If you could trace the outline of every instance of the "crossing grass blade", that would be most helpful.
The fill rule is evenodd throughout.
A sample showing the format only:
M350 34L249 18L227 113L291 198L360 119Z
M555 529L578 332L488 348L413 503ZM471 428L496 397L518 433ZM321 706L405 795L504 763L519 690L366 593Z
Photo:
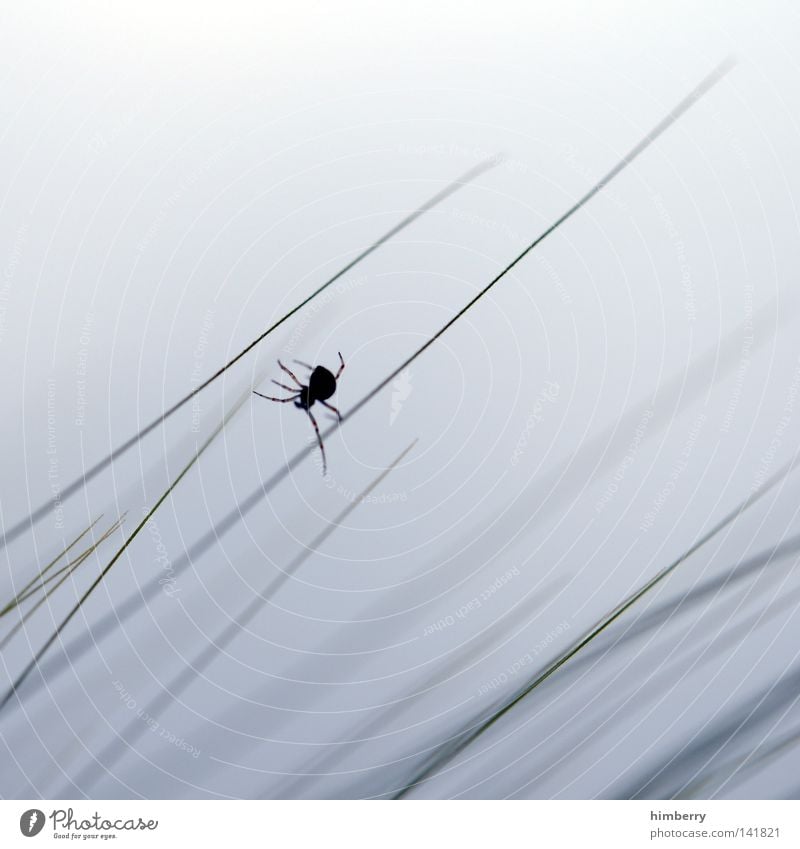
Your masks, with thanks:
M365 500L370 493L396 468L415 446L416 438L308 543L294 559L250 601L240 613L236 616L187 663L144 708L146 716L157 717L195 680L250 622L260 614L281 588ZM110 772L123 755L150 728L136 716L121 735L114 738L96 760L92 760L74 782L74 786L85 793L86 787L98 775L98 765L103 771ZM73 788L66 789L68 795Z
M84 592L77 602L13 682L0 701L0 712L7 706L33 671L38 667L43 656L60 637L62 632L93 592L100 585L123 554L150 520L162 504L166 501L208 448L224 430L229 422L251 397L251 391L249 386L241 395L229 411L224 414L221 421L207 438L195 451L191 458L153 505L98 576Z
M81 476L60 490L59 496L62 503L72 496L150 433L160 426L175 413L217 380L278 328L361 262L426 213L498 164L499 158L495 157L479 163L435 194L357 255L310 294L278 319L219 369L106 456L84 472ZM48 502L36 509L28 516L11 527L0 536L0 548L4 547L49 514L52 504Z
M98 550L101 545L120 528L125 518L125 514L113 523L93 544L78 556L56 572L38 586L31 589L28 594L17 602L15 608L41 591L41 598L21 616L20 620L13 627L0 641L0 650L4 649L24 625L43 604L50 599L54 592L69 578L74 575L75 571ZM49 590L45 590L46 585L61 575L61 577Z
M15 608L28 594L37 581L41 581L44 577L61 559L65 557L68 553L97 523L102 518L102 514L96 519L54 558L50 561L19 590L15 597L4 606L0 611L0 618Z

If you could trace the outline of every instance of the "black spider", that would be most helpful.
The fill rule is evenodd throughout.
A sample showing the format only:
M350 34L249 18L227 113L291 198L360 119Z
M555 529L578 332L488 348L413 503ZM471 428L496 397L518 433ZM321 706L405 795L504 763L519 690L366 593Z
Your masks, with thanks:
M317 401L328 409L335 413L340 421L342 417L338 410L325 402L336 392L337 382L345 366L341 353L339 352L340 366L335 375L324 367L319 365L314 367L302 361L294 361L311 371L308 385L302 384L291 370L289 370L279 359L277 365L293 379L299 389L292 388L275 380L271 381L280 387L294 393L288 398L276 398L254 391L257 396L280 403L286 403L294 401L296 407L305 410L315 430L323 461L323 477L326 473L327 466L324 447L316 421L309 408Z

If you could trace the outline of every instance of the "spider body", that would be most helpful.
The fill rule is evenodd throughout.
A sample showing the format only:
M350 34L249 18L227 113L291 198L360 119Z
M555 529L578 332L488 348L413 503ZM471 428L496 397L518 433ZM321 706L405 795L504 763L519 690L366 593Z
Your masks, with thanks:
M300 394L295 403L296 407L307 410L317 401L321 403L332 397L336 390L337 377L325 367L319 365L314 367L309 378L308 385L301 388Z
M276 402L283 403L293 402L296 407L305 411L313 425L323 460L323 477L326 473L327 467L324 447L316 420L309 409L314 403L318 402L336 414L339 420L342 418L338 410L326 402L336 392L337 382L345 366L341 353L339 353L340 366L335 375L326 368L319 365L315 367L299 361L294 361L311 371L307 384L302 384L292 371L287 368L279 359L278 366L290 376L296 385L296 389L274 380L272 382L291 393L289 398L276 398L254 391L257 396Z

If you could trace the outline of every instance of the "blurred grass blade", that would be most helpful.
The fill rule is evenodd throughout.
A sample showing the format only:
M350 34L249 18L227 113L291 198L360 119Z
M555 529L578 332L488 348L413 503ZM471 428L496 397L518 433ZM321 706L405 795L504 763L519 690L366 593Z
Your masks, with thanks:
M591 628L566 651L522 687L500 707L492 708L483 718L479 718L437 747L409 781L394 794L394 798L403 798L416 786L430 778L500 720L532 692L590 644L643 597L718 534L732 523L786 478L795 469L796 455L760 487L702 536L686 551L618 605Z
M192 457L153 505L123 544L42 646L13 682L0 701L0 711L8 704L34 669L38 668L40 661L47 651L59 638L62 632L92 593L101 583L122 555L159 508L167 499L207 449L224 429L227 424L250 398L251 392L249 386L225 415L209 436L195 451Z
M797 664L794 668L739 706L729 711L724 719L715 722L710 732L704 734L696 733L675 750L675 754L657 769L649 768L625 784L620 794L624 798L666 798L675 797L701 769L705 768L729 747L733 747L739 739L774 720L777 714L783 712L783 716L800 701L800 668ZM668 789L676 784L680 784L680 789Z
M416 444L416 438L334 518L311 541L286 567L281 574L266 584L262 590L222 629L220 633L196 654L144 708L146 715L158 718L172 701L178 698L187 688L264 608L286 582L320 547L342 524L366 498L397 466L406 457ZM92 781L98 767L108 772L144 733L149 730L149 726L136 716L119 736L115 736L97 758L92 760L73 783L82 793ZM71 787L66 789L69 796Z
M480 163L446 186L361 252L315 290L276 321L217 371L176 402L151 422L61 490L59 496L62 503L73 495L141 440L214 382L274 331L358 264L423 215L484 173L497 165L499 160L494 158ZM0 548L4 547L47 515L53 506L48 502L36 509L28 516L14 525L0 537Z
M617 455L609 449L608 441L618 429L633 429L644 411L652 408L649 400L638 405L553 471L537 476L528 491L539 500L546 494L544 505L556 504L551 492L556 484L573 485L576 492L583 488L586 478L585 467L594 463L593 474L618 463ZM746 326L740 325L726 337L721 346L712 348L691 363L686 372L675 376L658 389L659 409L665 405L673 414L708 390L703 378L710 370L721 376L728 373L741 347L741 338ZM63 650L67 663L60 658L52 658L43 664L43 675L50 679L69 667L148 603L154 600L162 590L157 578L153 578L138 594L124 601L84 633L76 635ZM525 529L527 520L541 509L526 500L512 513L509 531L503 534L504 542L494 553L499 557L509 544L521 533L519 521ZM172 563L173 572L177 577L214 543L216 534L209 532ZM754 328L765 327L771 307L767 306L755 315ZM768 337L766 333L755 332L752 350L756 350ZM784 307L778 320L785 321L795 312ZM508 520L509 510L504 510L488 527L493 528L497 520ZM221 533L231 525L221 525L216 530ZM599 463L592 459L595 455L600 457ZM575 474L570 474L571 468L577 469ZM657 425L662 418L654 417ZM237 514L234 510L229 520Z
M610 646L589 649L576 659L574 666L579 667L591 663L601 654L612 648L616 649L642 637L647 633L666 623L677 614L686 615L713 595L732 588L765 568L800 552L800 535L795 535L781 543L739 562L736 566L720 575L709 579L688 591L680 598L667 601L642 615Z
M566 725L575 742L564 745L562 752L546 769L550 772L598 734L598 723L606 737L614 725L629 721L631 701L641 706L652 695L653 701L683 675L714 664L716 671L744 642L741 633L752 634L756 629L765 625L774 617L786 611L794 609L800 599L800 589L796 589L744 620L728 621L722 630L712 635L695 634L692 629L699 625L696 620L679 644L657 645L652 648L654 652L667 650L673 662L664 667L654 660L644 679L634 679L625 695L619 695L624 681L618 676L604 678L601 688L593 690L591 701L612 694L617 698L610 704L607 698L603 703L607 719L600 720L596 717L580 729L573 720ZM628 788L610 793L612 798L627 798ZM655 773L656 767L649 765L641 774L649 777ZM537 777L519 786L518 793L535 783ZM572 663L569 668L573 677L580 672ZM665 798L676 798L675 794L666 792L661 795ZM643 777L639 779L639 785L648 779ZM581 711L586 705L585 701L581 706Z
M800 743L800 728L795 728L780 736L771 744L765 747L759 752L757 748L742 757L730 760L709 774L705 773L681 792L675 794L674 798L679 799L698 798L698 794L710 785L717 784L712 795L705 791L704 798L715 798L719 792L727 787L735 786L748 778L751 774L764 768Z
M315 778L325 777L327 768L334 765L341 747L349 747L371 741L382 726L399 717L426 695L468 669L478 654L486 656L503 643L515 629L523 630L528 619L556 596L563 588L566 581L555 580L532 600L533 604L522 604L501 618L499 623L493 623L456 649L453 656L446 663L434 664L430 674L416 685L413 692L405 694L389 703L384 709L357 727L345 738L331 744L331 751L322 754L309 763L302 775L295 777L295 781L282 787L281 798L293 798L293 787L311 784ZM390 732L383 732L379 736L384 739Z

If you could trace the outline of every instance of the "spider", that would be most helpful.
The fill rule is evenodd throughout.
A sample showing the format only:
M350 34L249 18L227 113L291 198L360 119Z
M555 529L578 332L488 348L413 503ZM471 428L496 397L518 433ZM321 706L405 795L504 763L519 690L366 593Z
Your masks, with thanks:
M298 388L290 387L275 380L271 381L283 389L293 393L289 398L276 398L254 391L258 396L274 402L285 403L293 401L296 407L305 410L314 428L322 457L323 465L322 475L325 476L327 468L325 451L316 420L309 408L317 401L325 407L335 413L341 422L342 417L337 408L325 402L336 392L337 382L345 367L341 353L337 353L340 360L340 366L335 375L325 367L318 365L314 367L306 363L296 360L297 363L310 371L308 385L303 385L291 370L278 360L279 367L290 376Z

